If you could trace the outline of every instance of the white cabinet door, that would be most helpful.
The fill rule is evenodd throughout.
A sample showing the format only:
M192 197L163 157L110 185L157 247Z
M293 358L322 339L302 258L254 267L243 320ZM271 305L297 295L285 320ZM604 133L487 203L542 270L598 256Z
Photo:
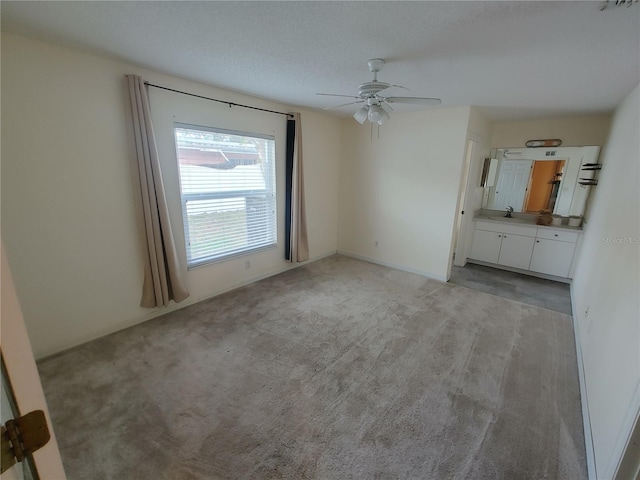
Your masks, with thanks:
M534 246L535 238L526 236L507 234L503 234L502 242L498 260L498 264L521 269L528 270L530 263Z
M499 233L481 230L475 230L471 250L469 257L470 258L491 263L497 263L500 251L500 247L503 234Z
M575 243L566 242L537 238L534 248L529 269L536 272L563 277L568 277L575 247Z

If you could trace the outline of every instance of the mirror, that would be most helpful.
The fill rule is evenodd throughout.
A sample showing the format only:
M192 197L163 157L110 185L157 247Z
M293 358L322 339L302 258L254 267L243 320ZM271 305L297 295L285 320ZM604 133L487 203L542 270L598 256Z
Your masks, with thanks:
M482 208L497 210L503 210L510 206L517 212L526 213L537 213L541 210L549 210L554 214L565 216L583 216L590 186L580 184L587 178L593 178L593 170L585 171L581 167L586 163L597 163L599 147L562 147L549 149L515 148L500 148L492 150L490 158L486 159L482 174L481 185L484 189Z

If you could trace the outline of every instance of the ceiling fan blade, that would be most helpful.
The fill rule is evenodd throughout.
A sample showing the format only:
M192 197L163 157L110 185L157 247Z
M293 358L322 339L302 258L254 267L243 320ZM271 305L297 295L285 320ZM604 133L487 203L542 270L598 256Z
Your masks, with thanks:
M404 104L413 104L431 106L439 105L442 101L438 98L416 97L388 97L383 100L389 103Z
M358 100L360 101L351 102L335 106L330 107L326 107L321 110L327 110L334 109L342 107L356 104L365 102L363 101L365 100Z
M359 99L360 98L359 96L349 95L336 94L322 93L316 93L316 95L326 96L343 97Z

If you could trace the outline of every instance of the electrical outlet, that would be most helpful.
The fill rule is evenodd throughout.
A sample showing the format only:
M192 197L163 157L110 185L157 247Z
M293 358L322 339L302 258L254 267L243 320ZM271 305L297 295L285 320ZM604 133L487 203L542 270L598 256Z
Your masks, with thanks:
M379 243L380 243L377 239L374 244L376 248L379 247Z
M249 269L251 268L251 264L250 261L247 260L245 263L245 269Z

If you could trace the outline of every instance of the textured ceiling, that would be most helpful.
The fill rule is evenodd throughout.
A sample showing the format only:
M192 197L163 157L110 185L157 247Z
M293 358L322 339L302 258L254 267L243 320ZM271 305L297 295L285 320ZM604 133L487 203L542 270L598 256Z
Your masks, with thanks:
M476 105L493 119L517 119L611 112L640 81L640 5L610 7L600 12L598 1L558 1L332 2L54 2L2 2L2 30L103 54L163 72L294 105L317 108L341 104L345 99L317 96L317 92L356 94L358 84L372 80L365 61L378 56L388 61L379 75L379 80L408 87L411 91L399 94L442 98L442 107ZM329 113L351 115L356 108L342 107ZM397 106L399 110L416 107Z

